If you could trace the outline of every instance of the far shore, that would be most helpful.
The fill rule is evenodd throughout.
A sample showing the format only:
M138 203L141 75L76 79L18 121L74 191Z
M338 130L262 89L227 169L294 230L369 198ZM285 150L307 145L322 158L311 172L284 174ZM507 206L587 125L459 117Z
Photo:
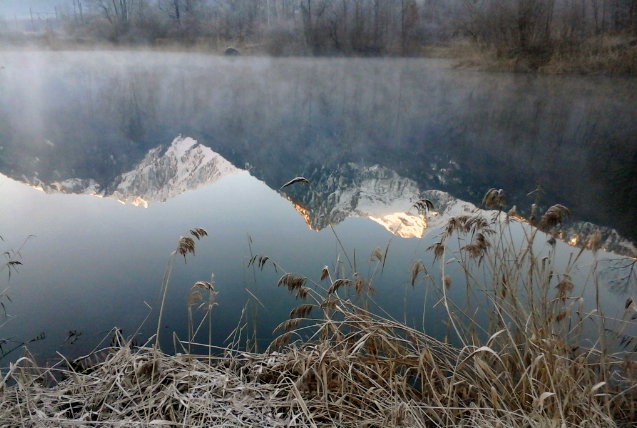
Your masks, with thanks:
M150 43L114 43L98 40L75 40L58 36L34 33L19 37L0 34L0 51L30 50L61 51L141 51L183 53L203 53L223 56L228 48L242 56L258 57L339 58L432 58L449 60L452 67L456 69L497 72L524 73L555 75L596 75L637 76L637 39L614 37L607 37L592 41L586 46L569 51L556 49L552 51L539 52L533 51L526 52L522 51L503 52L493 48L482 48L466 38L452 40L448 42L422 46L404 55L398 52L354 53L333 52L322 55L315 55L296 45L289 50L279 50L270 52L266 43L241 43L225 42L204 38L188 44L178 40L163 39Z

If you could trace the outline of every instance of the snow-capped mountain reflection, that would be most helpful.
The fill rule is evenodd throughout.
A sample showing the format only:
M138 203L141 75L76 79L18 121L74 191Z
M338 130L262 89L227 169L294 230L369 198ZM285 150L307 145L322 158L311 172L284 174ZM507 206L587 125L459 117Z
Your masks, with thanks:
M456 198L447 192L423 189L412 179L401 176L391 169L378 165L367 166L349 163L331 169L324 166L310 175L311 187L299 185L287 187L281 192L302 216L311 229L320 230L331 225L335 225L350 217L368 218L382 226L392 233L405 238L422 238L432 231L444 226L451 217L476 213L480 210L476 205ZM102 188L94 179L73 178L46 184L37 178L37 173L30 179L23 177L24 182L48 193L84 194L115 199L123 203L146 207L153 202L163 202L180 194L212 184L224 177L242 171L217 153L189 137L178 136L168 147L160 146L150 150L141 161L129 171L118 176L112 183ZM599 229L602 234L603 249L627 256L637 257L637 249L631 241L623 238L614 229L597 226L587 222L576 221L567 223L560 235L564 241L572 245L581 245L594 230ZM433 202L435 208L426 216L420 215L414 207L414 203L422 198L426 198Z
M240 170L214 151L191 138L181 136L174 139L168 148L160 146L149 151L141 162L130 171L119 176L112 184L103 189L94 180L74 178L48 184L42 182L36 178L32 180L24 179L35 187L49 193L85 194L112 198L124 203L147 207L150 203L163 202L182 193L209 185L227 175L236 173Z

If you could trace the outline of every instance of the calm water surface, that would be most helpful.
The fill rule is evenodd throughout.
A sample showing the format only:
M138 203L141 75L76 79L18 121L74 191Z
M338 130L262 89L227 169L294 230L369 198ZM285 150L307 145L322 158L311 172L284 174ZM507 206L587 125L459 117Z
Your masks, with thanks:
M375 300L395 315L421 326L423 289L407 287L410 263L417 258L432 262L425 249L434 242L445 215L425 223L409 208L422 195L433 199L442 215L474 209L488 188L504 188L511 204L526 213L536 194L526 196L540 184L542 208L561 202L574 213L567 241L587 232L594 225L602 226L608 245L629 254L637 237L637 81L604 77L557 77L481 73L454 70L444 61L413 59L313 59L221 58L207 55L130 52L0 52L0 90L0 228L3 250L17 249L28 235L36 235L21 249L23 266L11 276L9 313L15 316L3 327L2 336L19 343L45 331L47 338L29 346L46 357L58 351L76 356L91 349L114 325L143 341L155 331L159 288L164 270L180 236L193 227L204 227L211 235L197 243L197 256L176 262L170 287L164 329L185 338L186 297L194 281L214 279L219 295L214 320L214 342L220 346L238 323L241 310L250 299L246 287L259 295L259 333L265 345L271 331L295 305L294 298L275 286L281 272L245 268L252 255L267 255L286 270L318 279L322 267L345 259L337 235L349 256L365 267L374 248L391 245L385 271L375 278ZM606 275L604 302L617 311L634 291L634 277L626 279L615 272ZM427 311L426 329L433 334L444 334L438 309ZM310 178L314 192L301 185L278 189L296 175ZM604 252L607 266L625 263L626 259ZM71 330L83 332L73 345L65 340Z

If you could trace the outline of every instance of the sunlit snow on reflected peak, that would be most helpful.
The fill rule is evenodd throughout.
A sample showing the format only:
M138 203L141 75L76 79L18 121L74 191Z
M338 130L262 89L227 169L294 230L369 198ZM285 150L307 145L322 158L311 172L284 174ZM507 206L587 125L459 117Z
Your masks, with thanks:
M290 197L286 197L292 204L295 209L304 219L309 229L317 231L316 230L318 229L313 228L310 213L310 211L301 205L297 203L294 202Z
M157 147L149 151L144 158L132 170L121 175L112 183L103 188L93 179L72 178L58 181L48 184L37 178L37 172L33 178L23 177L23 181L38 190L49 193L77 194L111 198L123 203L147 208L153 202L164 202L180 194L209 185L228 175L241 171L217 153L202 145L192 138L179 136L173 140L169 147L162 153L164 146Z
M150 202L163 202L182 193L208 185L227 175L241 171L208 147L199 144L192 138L178 136L171 144L165 153L161 154L162 147L158 147L149 151L143 160L131 171L122 175L118 185L109 197L134 205L147 207Z
M418 238L422 238L427 225L426 220L421 216L411 215L411 214L396 212L398 213L390 214L380 217L368 216L371 220L381 225L394 234L404 238L410 238L414 237Z

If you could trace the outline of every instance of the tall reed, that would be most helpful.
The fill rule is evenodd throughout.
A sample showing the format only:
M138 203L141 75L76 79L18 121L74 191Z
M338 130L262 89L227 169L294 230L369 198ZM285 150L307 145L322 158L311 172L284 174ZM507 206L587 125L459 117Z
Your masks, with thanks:
M154 347L136 347L122 339L87 370L37 367L28 353L9 368L1 383L0 419L13 427L36 421L61 426L82 423L194 426L235 425L316 427L320 426L499 427L620 427L636 425L637 364L634 353L622 346L633 341L637 308L631 298L625 302L626 313L614 319L603 310L596 260L600 242L596 234L561 267L558 256L557 229L571 213L559 204L533 219L524 220L513 210L505 212L504 192L492 188L482 202L488 210L451 218L428 250L441 273L434 277L423 261L414 262L408 274L412 285L426 287L444 309L451 334L448 340L433 337L382 312L375 313L366 308L385 260L381 250L374 250L370 259L374 267L368 277L358 272L356 260L321 269L315 280L288 272L266 256L252 255L248 266L262 269L271 264L281 275L276 283L301 301L278 328L280 334L263 353L212 347L210 313L217 297L212 282L198 282L191 288L189 304L189 339L180 343L189 348L208 316L208 355L179 354L170 357L159 350L158 337ZM162 309L165 301L171 266L177 254L194 253L194 241L184 241L183 252L174 252L162 285ZM591 252L593 261L588 275L577 275L578 262ZM198 305L206 314L196 328L191 309ZM52 381L60 371L66 379ZM464 294L455 291L464 285Z
M161 324L165 306L167 294L173 267L176 257L179 255L183 256L185 263L187 254L195 255L196 246L194 240L189 236L181 236L178 242L177 248L172 253L163 276L160 291L161 300L156 332L155 343L157 349L160 349L160 338ZM202 228L194 228L189 231L190 234L198 240L208 235L207 231Z
M424 273L424 284L439 294L438 303L444 307L455 345L440 341L391 318L374 314L338 295L345 289L353 289L355 295L368 294L355 270L351 277L333 276L326 268L321 274L321 280L329 278L330 284L324 287L317 281L312 288L306 286L307 278L285 273L277 283L307 302L292 311L289 319L278 326L282 333L268 348L294 357L285 365L285 376L291 378L307 400L305 406L312 415L330 420L349 412L372 416L359 409L377 409L379 397L368 391L376 390L409 404L410 411L395 417L395 424L408 413L415 424L433 423L440 426L459 426L469 423L499 423L508 426L610 426L635 422L635 354L621 347L635 332L635 304L631 300L626 302L626 314L614 323L618 330L610 329L601 302L597 266L600 234L593 234L583 248L575 251L562 271L556 261L556 236L571 212L563 205L553 205L537 221L522 219L514 210L505 213L504 191L491 189L482 203L490 210L451 218L435 243L428 248L440 265L440 278L432 278L420 262L413 265L411 277L412 284ZM453 284L449 270L461 271L467 293L482 304L471 308L471 299L461 303L451 297L450 289L464 284ZM574 270L584 251L592 251L593 261L589 273L575 282ZM593 302L585 305L586 289L593 287ZM284 375L272 373L275 380Z

